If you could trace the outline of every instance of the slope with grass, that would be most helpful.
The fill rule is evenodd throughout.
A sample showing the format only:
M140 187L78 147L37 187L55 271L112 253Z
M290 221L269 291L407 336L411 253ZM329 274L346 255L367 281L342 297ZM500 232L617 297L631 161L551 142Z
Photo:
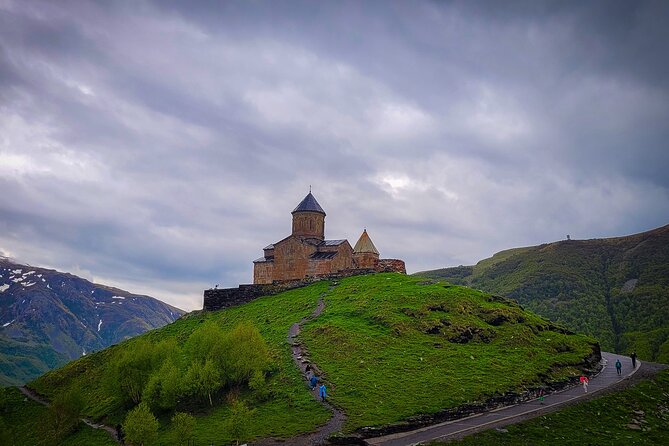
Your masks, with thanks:
M669 226L630 236L606 239L570 240L536 246L503 251L472 266L461 266L417 273L418 276L444 280L511 297L529 309L562 324L575 331L592 335L600 340L603 348L622 353L636 350L641 358L669 363Z
M666 444L669 436L669 370L663 370L653 380L644 381L631 388L576 405L556 413L547 415L519 424L507 426L500 430L491 430L470 436L460 441L447 443L450 445L473 446L501 446L505 445L522 446L552 446L557 444L578 446L591 444L622 445L646 445L650 446ZM443 443L430 443L435 446Z
M463 287L446 285L398 274L390 273L348 278L335 283L321 282L273 296L263 297L245 305L216 312L192 314L166 326L78 360L33 381L29 386L52 400L76 388L82 393L85 416L113 425L125 422L127 413L140 401L149 403L160 424L156 444L174 444L175 429L170 422L174 410L195 415L193 438L196 444L227 444L235 440L249 440L270 437L288 438L312 430L326 423L331 414L313 399L292 359L287 337L291 325L310 315L321 296L326 306L319 316L304 324L298 337L321 372L332 403L347 413L346 433L367 426L382 426L422 414L429 414L509 393L519 393L544 383L573 379L590 366L598 346L592 338L569 333L543 318L522 310L515 302ZM237 362L231 369L226 359L236 355L222 346L220 351L200 342L213 332L237 333L239 325L256 327L266 347L272 363L237 381L229 377L247 365ZM156 379L175 367L179 382L189 382L195 364L212 360L209 351L220 352L225 379L208 393L191 393L192 388L178 389L173 405L162 406L169 379ZM154 352L145 364L147 376L136 400L125 398L114 383L130 381L124 374L119 381L119 370L129 372L124 359L144 350ZM246 421L240 422L238 413L249 414ZM200 374L198 386L209 380Z

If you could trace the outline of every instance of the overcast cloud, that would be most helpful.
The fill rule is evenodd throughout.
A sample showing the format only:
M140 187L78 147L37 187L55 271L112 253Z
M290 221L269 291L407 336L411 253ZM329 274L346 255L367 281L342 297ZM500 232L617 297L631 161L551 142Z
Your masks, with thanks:
M610 237L640 232L669 223L669 5L666 1L540 2L182 2L43 2L0 0L0 254L157 297L186 310L201 308L203 288L251 282L253 260L262 254L261 248L290 234L291 212L312 186L314 194L327 213L326 238L347 238L353 244L365 226L384 257L404 258L409 272L475 262L502 249L572 238Z

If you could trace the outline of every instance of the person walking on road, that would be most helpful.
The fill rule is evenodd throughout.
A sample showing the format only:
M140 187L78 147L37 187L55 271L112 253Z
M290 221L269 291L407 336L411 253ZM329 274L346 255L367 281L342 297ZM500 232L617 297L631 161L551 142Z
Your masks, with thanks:
M620 360L618 359L617 358L615 365L618 377L619 376L621 376L622 372L622 364Z
M321 384L319 394L321 398L322 402L325 402L327 397L326 388L325 384Z
M636 367L636 360L637 356L636 352L632 352L632 354L630 355L632 362L633 369L637 368Z
M589 392L588 391L588 387L589 381L587 377L583 375L580 378L580 382L582 383L584 390L585 393Z

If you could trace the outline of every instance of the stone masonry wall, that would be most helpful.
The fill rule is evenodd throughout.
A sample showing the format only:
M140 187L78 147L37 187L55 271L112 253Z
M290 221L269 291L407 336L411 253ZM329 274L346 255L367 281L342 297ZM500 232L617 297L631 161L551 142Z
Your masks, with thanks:
M352 276L370 274L382 272L394 272L406 274L405 264L402 260L394 259L380 259L375 268L358 268L341 270L335 273L324 274L301 280L296 280L277 282L270 284L244 284L236 288L216 289L209 289L204 291L203 309L209 311L214 311L247 303L259 297L264 296L277 294L288 290L305 286L320 280L334 280Z
M204 291L204 298L203 309L209 311L214 311L247 303L259 297L267 295L272 295L309 284L305 282L290 282L292 283L252 285L241 285L237 288L217 289L209 289Z
M377 269L377 272L396 272L406 274L406 269L404 261L397 259L380 259Z

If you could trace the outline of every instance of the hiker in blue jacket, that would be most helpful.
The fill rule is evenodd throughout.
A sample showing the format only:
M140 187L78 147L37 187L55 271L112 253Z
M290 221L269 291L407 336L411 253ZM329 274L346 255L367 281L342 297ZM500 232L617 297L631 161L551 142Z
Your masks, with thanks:
M324 403L326 400L327 395L326 391L326 387L325 384L321 384L320 389L320 393L319 393L322 400Z
M615 364L616 369L618 377L619 376L620 376L622 372L622 364L620 360L618 358Z
M314 373L309 380L309 382L311 390L314 390L316 387L318 382L318 378Z

